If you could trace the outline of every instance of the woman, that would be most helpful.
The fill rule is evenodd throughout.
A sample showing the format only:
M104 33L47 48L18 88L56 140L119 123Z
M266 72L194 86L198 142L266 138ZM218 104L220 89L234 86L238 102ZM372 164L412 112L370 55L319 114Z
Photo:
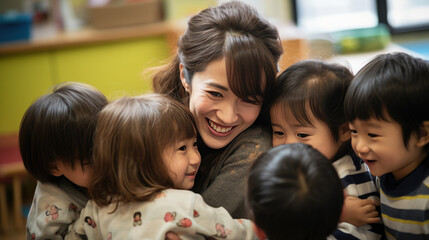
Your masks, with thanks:
M254 160L262 153L271 148L271 136L266 106L269 102L278 68L277 63L283 51L277 29L265 20L251 7L241 2L230 2L203 10L189 20L187 30L178 42L177 56L168 64L155 74L153 81L154 92L167 94L187 105L196 119L199 136L198 146L202 157L202 162L193 190L201 194L206 202L213 207L223 206L235 218L248 217L244 204L246 176L249 168Z

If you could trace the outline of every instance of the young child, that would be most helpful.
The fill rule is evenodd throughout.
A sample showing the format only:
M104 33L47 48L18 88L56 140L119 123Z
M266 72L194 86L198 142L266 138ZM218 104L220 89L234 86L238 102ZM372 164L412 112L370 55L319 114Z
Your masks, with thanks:
M88 199L86 188L89 183L91 152L97 117L102 108L107 104L107 100L101 92L88 85L73 83L66 83L55 86L52 93L42 96L31 105L24 115L21 123L19 135L20 150L25 167L30 174L38 181L30 211L27 220L27 239L62 239L67 233L68 226L78 218L80 210L85 206Z
M182 104L162 95L150 94L137 97L125 97L112 102L101 112L95 135L94 152L94 167L93 176L89 191L92 198L82 211L80 219L76 221L70 237L94 239L165 239L168 232L184 240L197 238L216 239L224 238L233 239L256 239L249 220L234 220L224 208L212 208L205 203L200 195L187 190L192 187L199 167L201 158L196 145L196 128L192 113Z
M284 71L278 78L274 96L275 100L270 110L273 132L273 146L298 142L309 144L318 150L332 162L342 180L346 196L342 220L337 229L328 239L348 239L352 238L363 239L381 239L383 231L382 224L374 224L380 221L375 205L378 200L378 193L373 178L362 161L354 154L350 144L350 133L344 111L343 102L346 91L353 77L352 73L346 68L340 65L314 60L307 60L296 63ZM365 223L375 223L370 225Z
M309 145L300 143L295 143L274 147L257 159L250 169L247 192L247 204L250 210L251 217L255 224L254 229L260 239L281 240L285 239L304 240L308 239L317 240L323 240L336 229L343 206L343 187L336 171L326 157Z
M429 209L429 143L429 63L423 60L404 53L392 53L377 56L360 70L351 84L345 99L345 109L347 118L350 124L352 146L357 155L366 162L372 174L378 177L380 188L381 216L385 227L385 232L388 239L429 239L429 217L427 213Z

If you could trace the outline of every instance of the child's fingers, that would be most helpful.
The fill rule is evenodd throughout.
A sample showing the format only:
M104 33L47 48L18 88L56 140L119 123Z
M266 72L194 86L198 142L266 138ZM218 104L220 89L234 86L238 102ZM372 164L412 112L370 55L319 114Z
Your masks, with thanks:
M378 211L373 211L366 214L367 219L368 218L374 218L379 216L379 215Z
M377 212L376 210L376 206L372 204L368 204L370 205L366 205L361 207L361 211L365 213L376 212Z
M368 224L377 223L378 223L382 220L381 219L380 217L374 217L372 218L368 218L367 221Z
M361 201L360 199L361 206L370 205L378 206L379 203L378 202L371 199L362 199Z

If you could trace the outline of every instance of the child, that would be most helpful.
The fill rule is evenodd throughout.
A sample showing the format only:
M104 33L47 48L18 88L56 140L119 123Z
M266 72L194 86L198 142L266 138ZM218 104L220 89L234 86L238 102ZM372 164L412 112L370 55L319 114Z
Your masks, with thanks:
M429 63L423 60L404 53L380 54L360 70L351 84L345 99L345 107L347 119L350 123L352 147L359 157L366 162L372 174L378 177L380 188L381 213L385 228L385 232L388 239L429 239L429 217L427 213L429 209L429 159L428 155L429 147Z
M318 240L324 239L335 230L339 220L343 203L343 187L336 171L326 157L309 145L300 143L275 146L255 161L250 170L248 182L247 202L255 225L254 229L260 239L281 240L286 239L303 240L307 239Z
M273 146L277 145L298 142L309 144L319 151L330 160L336 169L343 183L345 194L350 197L345 198L345 210L337 230L328 239L347 239L351 238L364 239L381 239L383 231L381 224L368 225L365 223L375 223L381 221L374 205L378 198L378 193L372 177L365 165L353 152L350 143L350 133L343 106L343 100L347 89L353 77L352 73L345 67L316 60L306 60L293 65L286 70L278 77L274 103L270 110L273 132ZM359 197L363 201L349 196Z
M91 239L165 239L167 233L172 233L184 240L200 238L256 239L249 220L234 220L224 208L213 208L205 204L201 196L186 190L192 188L201 160L196 144L196 129L192 113L182 104L159 94L151 94L137 97L124 97L109 104L102 112L97 126L94 147L94 172L89 191L92 198L83 210L80 218L75 224L71 237L81 237ZM92 224L86 223L85 219L89 220Z
M30 106L24 115L21 123L19 135L20 150L25 167L30 174L38 181L30 211L27 220L27 239L63 239L70 224L79 218L79 212L86 204L88 197L85 189L89 183L89 167L94 133L98 114L107 103L105 96L99 91L90 86L76 83L68 83L55 86L52 93L42 96Z

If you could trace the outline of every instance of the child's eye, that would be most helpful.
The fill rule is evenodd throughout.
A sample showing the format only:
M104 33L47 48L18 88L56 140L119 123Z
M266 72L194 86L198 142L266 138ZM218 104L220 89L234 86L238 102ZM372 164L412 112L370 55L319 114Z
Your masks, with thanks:
M196 140L193 144L194 147L197 147L197 143Z
M301 138L305 138L309 136L309 134L299 133L298 132L297 137Z
M185 151L187 149L186 146L187 145L184 145L180 147L177 149L180 151Z
M222 94L218 92L212 91L207 91L209 94L215 97L222 97Z
M369 133L368 132L368 136L372 138L378 137L380 135Z
M284 133L279 131L273 131L273 135L282 136L284 135Z
M350 129L351 134L357 134L357 131L353 129Z

